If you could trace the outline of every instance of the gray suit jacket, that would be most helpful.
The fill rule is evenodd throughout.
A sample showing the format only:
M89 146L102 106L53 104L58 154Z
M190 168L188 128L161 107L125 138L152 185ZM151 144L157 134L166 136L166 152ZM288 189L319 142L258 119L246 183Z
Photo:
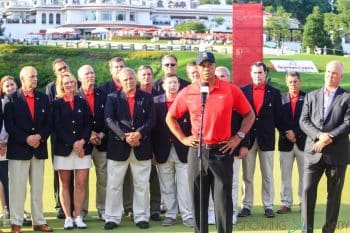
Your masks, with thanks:
M350 161L350 145L348 135L350 131L350 94L340 87L336 91L333 101L329 108L329 112L326 118L323 117L323 103L324 99L323 88L318 89L307 94L305 98L303 108L300 119L300 126L307 136L305 148L305 152L306 163L313 164L317 163L322 157L326 163L332 165L347 165ZM322 153L315 153L312 149L313 145L318 141L318 135L323 132L327 132L334 136L333 143L330 144L323 149Z

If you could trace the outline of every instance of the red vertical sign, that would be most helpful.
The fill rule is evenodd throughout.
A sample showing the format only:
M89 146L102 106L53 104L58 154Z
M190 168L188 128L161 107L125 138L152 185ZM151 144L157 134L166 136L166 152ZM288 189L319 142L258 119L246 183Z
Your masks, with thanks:
M240 87L251 83L250 72L250 65L256 61L262 61L263 57L263 8L262 3L253 4L249 3L234 3L233 6L232 22L233 44L232 62L233 82Z

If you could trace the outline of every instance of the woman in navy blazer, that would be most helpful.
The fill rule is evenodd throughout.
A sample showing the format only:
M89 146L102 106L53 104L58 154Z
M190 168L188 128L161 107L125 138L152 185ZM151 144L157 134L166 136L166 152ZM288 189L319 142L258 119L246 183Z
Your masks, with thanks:
M85 100L77 96L77 81L71 73L67 72L58 77L56 82L57 98L53 103L54 127L54 132L56 136L54 140L54 169L58 170L60 182L60 198L64 212L66 217L64 225L64 229L72 229L74 225L78 228L86 228L87 226L80 215L82 209L85 193L85 186L91 165L91 157L87 150L87 144L90 138L91 132L91 115ZM71 208L70 186L71 170L74 170L74 220L72 219Z

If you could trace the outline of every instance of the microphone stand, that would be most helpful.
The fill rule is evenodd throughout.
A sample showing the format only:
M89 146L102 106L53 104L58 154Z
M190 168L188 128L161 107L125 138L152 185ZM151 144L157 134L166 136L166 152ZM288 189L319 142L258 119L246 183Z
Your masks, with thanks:
M205 202L204 195L204 186L203 167L202 148L202 140L204 116L205 105L205 101L204 100L201 104L201 119L199 135L199 141L198 145L197 156L200 160L199 168L200 176L200 227L199 231L200 233L204 232L204 227L206 227L204 223L204 200Z

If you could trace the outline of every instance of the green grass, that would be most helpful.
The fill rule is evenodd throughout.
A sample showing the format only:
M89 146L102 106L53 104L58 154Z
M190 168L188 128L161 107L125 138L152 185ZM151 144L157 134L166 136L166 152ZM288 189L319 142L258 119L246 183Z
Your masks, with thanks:
M99 83L110 78L107 62L112 56L125 56L127 65L135 69L142 64L148 64L152 66L158 79L162 74L159 63L160 59L166 52L134 52L136 53L115 50L97 49L79 49L47 48L40 46L27 47L0 45L0 76L10 74L17 77L21 66L34 65L39 69L39 82L42 88L52 79L51 62L58 57L66 59L74 73L82 64L91 64L95 69ZM261 183L260 169L257 165L255 177L255 204L252 217L239 219L238 224L234 227L234 231L241 232L281 233L292 232L300 232L300 214L297 206L293 206L293 213L282 216L278 215L273 219L265 219L260 197ZM323 83L324 69L327 62L331 60L341 60L345 65L345 77L341 85L350 91L350 81L348 77L350 73L350 59L345 57L328 55L324 56L308 55L298 55L294 56L266 56L263 61L268 63L270 59L280 59L313 60L320 72L316 74L302 74L302 89L306 91L321 87ZM51 160L47 160L46 167L44 190L44 210L49 224L55 228L55 232L63 232L63 220L55 220L53 186L53 176ZM165 228L161 226L159 222L152 222L149 230L139 230L128 218L124 218L120 227L115 231L120 233L143 232L161 233L168 232L178 233L187 232L193 232L193 230L183 226L180 219L175 226ZM81 232L92 233L106 232L103 228L103 223L97 220L94 203L95 193L94 183L95 179L94 169L90 169L90 192L89 215L87 220L88 230L74 230L74 232ZM342 201L337 232L343 233L350 232L350 187L348 183L350 176L349 172L347 172ZM326 180L323 176L318 189L318 198L315 219L316 232L320 232L325 216L325 205L327 197ZM179 59L179 73L180 77L186 77L185 68L186 63L195 59L197 53L191 52L173 52ZM274 175L275 179L275 210L280 206L280 174L278 153L275 153ZM272 85L279 87L282 91L286 91L284 80L284 73L277 73L272 71L270 75L272 79ZM231 68L231 61L230 55L216 54L217 64L226 66ZM296 191L297 185L297 171L295 167L293 173L294 203L299 203ZM210 225L210 232L216 232L215 227ZM30 210L28 198L25 209ZM31 231L31 228L24 228L24 232ZM10 232L10 229L1 229L5 232Z
M0 45L0 77L8 74L18 78L20 68L26 65L32 65L37 68L39 76L39 89L43 90L46 84L54 79L51 68L51 62L57 58L64 58L69 64L74 75L79 67L85 64L91 64L96 72L97 83L101 83L110 79L108 64L108 60L115 56L120 56L125 58L127 66L136 70L142 64L149 65L153 68L155 79L161 78L163 74L160 64L161 57L168 53L176 55L179 61L178 75L183 78L187 79L186 72L186 64L191 61L195 60L197 53L185 51L137 51L133 52L122 50L110 49L93 49L81 48L77 49L57 47L33 46L7 45ZM346 57L329 55L303 55L275 56L269 55L264 57L264 61L267 65L271 59L312 60L321 73L302 73L302 90L309 91L322 86L325 66L328 61L333 60L339 60L343 62L345 66L345 77L341 85L346 89L350 91L350 81L347 77L350 73L350 59ZM279 73L271 70L270 74L272 85L278 87L282 92L286 91L284 77L284 73ZM217 65L228 66L231 70L232 64L232 60L229 54L216 53Z
M260 169L257 162L254 184L255 183L254 207L252 216L238 219L238 224L234 227L234 231L245 233L261 232L272 233L279 233L294 232L291 230L296 230L300 229L300 223L299 202L296 191L297 185L297 170L295 165L293 173L294 200L295 204L292 209L292 213L285 215L278 215L273 219L268 219L263 216L263 209L260 195L261 185L261 180ZM50 158L46 163L44 191L44 210L49 225L55 228L55 232L66 232L63 228L63 220L57 220L55 217L53 191L53 172ZM180 217L176 225L169 227L162 227L160 222L151 222L148 230L140 230L126 217L122 219L121 225L116 231L122 233L144 232L161 233L170 232L174 233L193 232L193 230L182 225ZM88 229L84 230L74 230L74 232L97 233L107 232L103 228L103 222L97 220L97 216L94 202L95 198L95 191L94 184L96 178L94 172L94 167L90 171L90 188L89 213L87 221ZM347 172L343 194L342 202L339 219L339 227L337 231L341 233L350 232L350 220L348 216L350 216L350 189L348 182L350 179L350 173ZM319 185L318 192L318 198L316 210L315 221L316 232L319 232L325 218L325 207L327 195L325 177L323 177ZM280 202L279 194L280 192L280 174L278 153L275 153L275 164L274 168L275 186L275 209L279 208ZM29 195L27 195L26 210L30 210L29 201ZM214 226L209 227L211 233L216 232ZM10 232L10 229L1 229L5 232ZM31 230L31 228L24 228L25 232Z

